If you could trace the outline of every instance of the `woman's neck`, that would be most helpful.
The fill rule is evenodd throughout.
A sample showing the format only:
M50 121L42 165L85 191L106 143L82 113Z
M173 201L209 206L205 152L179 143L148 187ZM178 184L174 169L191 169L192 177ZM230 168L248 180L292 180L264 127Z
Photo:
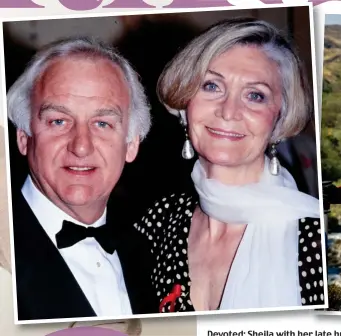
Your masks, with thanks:
M245 164L241 165L229 166L217 165L200 158L200 161L205 171L208 178L217 180L224 184L235 185L242 185L259 182L264 169L264 157L260 157L260 158L250 163Z

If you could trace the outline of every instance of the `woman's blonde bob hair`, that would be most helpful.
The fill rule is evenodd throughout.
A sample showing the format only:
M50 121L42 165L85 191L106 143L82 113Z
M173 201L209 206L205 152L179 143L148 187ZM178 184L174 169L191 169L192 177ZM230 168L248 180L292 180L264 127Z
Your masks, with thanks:
M307 85L303 67L295 51L282 34L273 26L269 23L251 18L237 18L230 20L226 20L214 25L193 40L167 64L159 78L157 86L157 93L160 100L171 113L181 110L185 110L189 102L196 93L203 81L208 68L212 60L236 45L250 45L260 47L267 56L278 64L280 75L282 79L282 105L279 116L271 137L270 142L275 142L296 135L302 131L310 118L311 108L310 87Z

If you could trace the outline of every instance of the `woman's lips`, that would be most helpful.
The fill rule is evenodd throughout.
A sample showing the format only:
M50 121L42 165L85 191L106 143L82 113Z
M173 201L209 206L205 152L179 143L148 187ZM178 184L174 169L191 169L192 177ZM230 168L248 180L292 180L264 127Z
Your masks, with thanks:
M225 130L218 128L214 128L206 127L206 128L211 136L217 138L223 139L227 139L233 141L238 141L243 139L246 135L237 132Z

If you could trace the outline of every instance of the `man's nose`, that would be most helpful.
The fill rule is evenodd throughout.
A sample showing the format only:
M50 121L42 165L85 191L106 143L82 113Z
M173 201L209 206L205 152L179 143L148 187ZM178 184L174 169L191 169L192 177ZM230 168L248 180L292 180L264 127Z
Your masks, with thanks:
M73 131L73 133L68 146L68 150L78 157L85 157L91 154L94 150L93 139L93 135L92 135L88 125L77 125Z

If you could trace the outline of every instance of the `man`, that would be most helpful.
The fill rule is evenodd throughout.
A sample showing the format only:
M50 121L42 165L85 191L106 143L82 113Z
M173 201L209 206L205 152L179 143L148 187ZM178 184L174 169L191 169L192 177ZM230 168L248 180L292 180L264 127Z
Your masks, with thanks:
M137 75L126 61L113 50L101 44L85 39L70 39L53 44L37 54L33 61L8 92L8 110L9 118L17 128L17 143L20 153L27 157L30 172L20 192L12 191L16 281L18 320L28 320L98 316L107 317L157 312L157 305L150 284L149 256L143 240L128 224L118 227L117 218L107 203L110 195L121 175L125 162L132 162L138 153L139 143L147 134L150 126L150 118L148 104Z

